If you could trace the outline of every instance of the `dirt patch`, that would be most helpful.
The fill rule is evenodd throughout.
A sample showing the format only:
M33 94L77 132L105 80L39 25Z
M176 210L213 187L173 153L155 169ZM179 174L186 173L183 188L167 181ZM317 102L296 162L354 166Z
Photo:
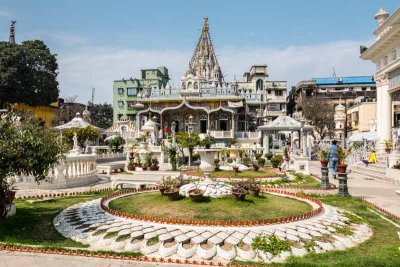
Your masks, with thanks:
M203 248L204 250L208 250L212 248L213 246L214 245L209 243L205 243L200 245L202 249Z
M190 243L186 243L181 246L185 249L189 249L193 247L195 245L193 244L189 242Z
M168 241L170 242L165 242L164 245L165 248L169 248L175 245L177 243L174 241Z
M230 251L233 247L232 245L228 243L224 243L221 247L222 249L226 251Z

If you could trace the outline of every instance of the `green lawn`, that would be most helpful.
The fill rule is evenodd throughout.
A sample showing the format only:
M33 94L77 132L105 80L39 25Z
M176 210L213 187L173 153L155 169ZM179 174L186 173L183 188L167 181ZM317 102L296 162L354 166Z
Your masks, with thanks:
M284 175L276 173L272 171L268 170L262 170L261 169L258 171L250 170L242 171L238 172L240 173L236 173L233 171L229 171L223 170L215 171L211 172L211 178L265 178L280 177L284 176ZM196 176L204 176L204 172L202 171L192 171L188 173Z
M54 201L50 202L35 203L31 204L24 200L16 200L17 212L14 216L7 218L0 226L0 242L30 244L46 246L65 247L88 247L80 243L64 237L56 230L53 224L53 218L66 208L78 203L88 201L97 198L108 193L101 193L103 194L85 195L75 197L55 198Z
M171 201L166 197L158 193L147 193L128 196L114 200L110 203L110 207L117 210L134 214L182 219L225 220L258 220L275 218L295 215L304 213L313 210L309 204L293 199L267 194L257 198L246 195L246 201L236 201L230 197L220 199L208 198L202 202L193 202L188 198L183 198L177 201Z
M351 266L400 266L400 241L398 233L400 229L381 218L377 215L368 210L368 206L359 200L351 198L345 198L337 196L318 197L325 203L334 206L340 207L353 212L362 217L372 227L374 234L370 239L358 246L344 251L334 251L320 254L310 253L303 257L290 257L285 264L272 264L276 266ZM246 262L246 264L257 264L252 262Z
M290 181L288 186L293 186L305 188L319 188L320 186L320 181L312 176L308 175L299 174L297 173L298 174L293 174L297 177L295 179ZM272 181L261 181L262 186L263 185L270 185L270 186L274 185L281 186L286 186L287 180L284 179L284 177L280 179Z

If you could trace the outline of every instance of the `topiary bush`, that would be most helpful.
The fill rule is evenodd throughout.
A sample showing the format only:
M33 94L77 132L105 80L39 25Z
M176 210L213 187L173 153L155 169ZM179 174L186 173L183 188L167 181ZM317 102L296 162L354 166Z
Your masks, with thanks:
M276 155L271 159L271 163L274 168L278 168L278 167L280 163L283 159L283 155L278 154Z

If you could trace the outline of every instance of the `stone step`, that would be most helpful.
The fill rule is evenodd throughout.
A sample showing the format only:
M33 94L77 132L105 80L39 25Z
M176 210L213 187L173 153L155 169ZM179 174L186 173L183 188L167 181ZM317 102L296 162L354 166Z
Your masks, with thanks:
M351 170L357 170L361 172L370 173L380 175L385 175L385 168L375 168L371 166L371 165L367 167L368 166L363 166L357 165L359 166L353 166L352 165Z

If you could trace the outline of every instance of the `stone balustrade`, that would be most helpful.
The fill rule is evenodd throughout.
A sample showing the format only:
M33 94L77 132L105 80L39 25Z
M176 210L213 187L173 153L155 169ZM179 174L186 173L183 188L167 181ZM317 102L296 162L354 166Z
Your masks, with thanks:
M111 152L113 153L109 153L97 154L97 159L109 159L118 158L122 158L126 156L126 153L124 152Z
M98 179L96 172L96 163L97 155L93 154L68 154L65 159L61 161L49 172L47 181L41 181L39 185L35 181L34 177L30 175L22 175L9 178L10 180L14 180L17 189L57 189L81 186L96 182Z

